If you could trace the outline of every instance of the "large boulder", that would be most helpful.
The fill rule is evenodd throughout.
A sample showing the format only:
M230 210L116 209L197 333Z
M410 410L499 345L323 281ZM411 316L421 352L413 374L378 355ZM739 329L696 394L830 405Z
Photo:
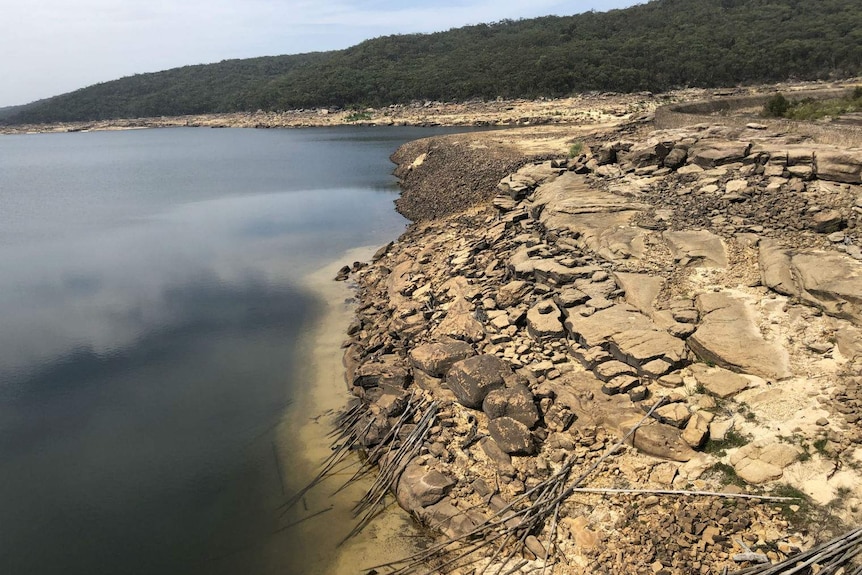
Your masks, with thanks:
M467 407L477 409L481 407L486 396L493 390L505 387L505 380L513 375L509 365L495 355L484 354L462 360L452 365L446 377L446 383L461 404Z
M453 340L446 342L435 342L418 346L410 351L409 355L414 368L419 369L432 376L437 377L445 376L451 366L458 361L468 358L475 353L472 347L467 342Z
M398 355L384 355L375 360L366 362L354 370L352 385L366 389L380 386L405 387L411 380L410 372L405 361Z
M488 430L490 435L501 449L508 454L519 455L530 455L536 453L536 446L528 427L522 423L510 417L505 416L490 421L488 425Z
M435 470L431 470L414 463L410 463L401 475L396 488L396 497L401 507L407 510L415 510L435 504L445 497L455 484L453 479Z
M502 417L510 417L530 428L534 427L539 421L539 416L532 393L524 385L518 385L511 388L492 390L484 399L482 408L485 414L491 419Z

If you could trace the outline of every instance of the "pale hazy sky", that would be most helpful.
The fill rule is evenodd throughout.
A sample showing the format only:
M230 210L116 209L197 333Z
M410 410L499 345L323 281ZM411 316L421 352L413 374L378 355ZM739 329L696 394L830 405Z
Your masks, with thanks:
M602 11L630 6L646 0L575 0L567 2L556 0L445 0L441 2L405 0L123 0L0 0L0 107L21 104L131 74L157 71L189 64L217 62L224 59L296 53L344 48L369 38L390 34L439 31L465 25L554 14L569 15L590 10Z

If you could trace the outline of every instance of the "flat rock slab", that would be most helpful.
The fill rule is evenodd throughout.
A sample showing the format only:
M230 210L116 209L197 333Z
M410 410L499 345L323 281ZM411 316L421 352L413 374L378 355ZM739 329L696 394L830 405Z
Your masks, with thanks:
M653 276L641 273L614 272L613 276L617 284L625 293L626 302L633 306L645 315L652 317L655 310L654 303L665 283L664 279L658 276Z
M802 451L799 447L786 443L764 440L760 440L742 447L730 456L730 461L739 476L746 481L753 484L759 484L778 479L782 476L785 468L797 460Z
M695 147L689 150L688 156L692 163L706 169L740 161L747 156L751 148L751 144L746 142L737 142L719 141L711 142L705 141L700 143Z
M784 248L773 241L766 241L761 243L759 250L759 262L763 284L781 294L797 297L809 304L819 308L829 315L848 320L857 325L862 325L862 263L847 255L832 251L800 251Z
M724 245L720 237L706 230L697 231L670 231L664 232L663 236L671 249L674 259L688 266L699 267L714 267L723 268L727 267L727 257Z
M685 341L672 336L665 331L654 329L634 329L624 331L611 336L609 349L612 355L618 359L638 369L653 360L661 359L672 366L678 366L683 362L686 356Z
M571 313L564 323L566 328L581 345L588 348L599 346L606 346L613 335L631 330L647 330L653 327L651 320L636 309L627 305L615 305L604 310L599 311L588 317L583 317L576 313Z
M695 364L690 367L693 376L706 392L716 397L723 399L729 398L746 389L750 385L750 381L746 378L734 372L718 367L712 367L702 364Z
M552 182L539 186L534 194L532 212L533 217L538 220L549 230L565 230L571 232L591 250L605 259L614 260L643 256L646 231L630 225L632 217L649 206L633 201L626 197L591 187L583 176L568 171Z
M702 360L736 372L748 373L768 379L785 379L791 376L788 355L784 349L763 339L745 302L726 292L700 294L697 298L697 303L702 319L699 328L688 338L687 342L692 351Z

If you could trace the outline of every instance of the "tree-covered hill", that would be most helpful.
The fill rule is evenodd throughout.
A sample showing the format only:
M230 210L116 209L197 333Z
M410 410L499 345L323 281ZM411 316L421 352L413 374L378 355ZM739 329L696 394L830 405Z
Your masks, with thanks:
M818 79L862 75L862 3L855 0L655 0L627 9L565 17L548 17L470 26L437 33L380 37L340 51L226 61L122 78L31 104L0 116L7 123L44 122L259 110L280 110L324 106L376 106L422 99L459 100L474 98L561 96L584 91L658 91L687 86L709 87L793 79Z

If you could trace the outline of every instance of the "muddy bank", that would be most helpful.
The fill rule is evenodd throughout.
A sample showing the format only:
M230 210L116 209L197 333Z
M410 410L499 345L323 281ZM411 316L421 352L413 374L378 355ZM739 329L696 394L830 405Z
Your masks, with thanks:
M408 209L419 221L368 265L351 270L360 287L357 317L349 328L344 358L349 386L366 411L355 424L363 430L358 443L374 455L400 505L467 552L466 542L511 540L492 560L494 546L476 550L474 561L526 573L547 561L559 573L604 572L703 573L744 568L753 557L776 563L861 520L858 374L861 285L862 152L768 131L765 126L702 125L658 132L630 126L585 128L534 139L531 145L495 134L432 140L408 145L397 152ZM451 547L423 556L423 561L453 559ZM469 174L483 160L492 166L474 182ZM519 162L524 165L490 186L489 180ZM517 150L557 159L535 163ZM574 142L581 153L567 157Z

